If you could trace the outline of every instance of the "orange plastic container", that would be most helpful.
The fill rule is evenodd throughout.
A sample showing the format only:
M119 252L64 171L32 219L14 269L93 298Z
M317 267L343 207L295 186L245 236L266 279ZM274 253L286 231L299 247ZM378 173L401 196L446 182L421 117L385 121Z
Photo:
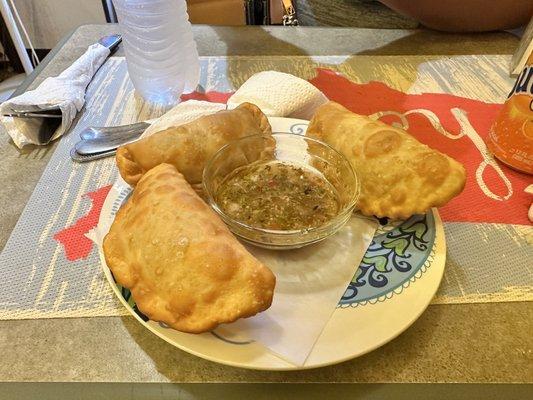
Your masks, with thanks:
M524 69L519 76L505 103L496 120L492 126L489 133L489 139L487 143L489 149L499 160L517 170L531 174L533 174L533 52L529 58Z

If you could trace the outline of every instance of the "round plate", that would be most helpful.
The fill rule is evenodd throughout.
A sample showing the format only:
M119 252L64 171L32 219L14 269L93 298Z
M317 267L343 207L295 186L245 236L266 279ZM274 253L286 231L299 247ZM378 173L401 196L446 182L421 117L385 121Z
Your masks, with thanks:
M290 370L314 368L338 363L367 353L395 338L412 324L428 306L438 288L443 275L446 249L443 227L437 211L433 210L424 215L416 215L405 221L392 222L379 228L357 271L332 316L303 366L297 367L276 356L259 343L225 338L215 332L194 335L180 332L159 323L149 320L137 309L129 291L116 283L106 263L100 247L100 257L105 275L118 298L133 316L148 329L167 342L187 352L209 360L237 367L265 370ZM120 177L110 191L103 206L98 226L103 232L107 232L118 210L132 190ZM309 121L283 118L269 118L273 131L304 134Z

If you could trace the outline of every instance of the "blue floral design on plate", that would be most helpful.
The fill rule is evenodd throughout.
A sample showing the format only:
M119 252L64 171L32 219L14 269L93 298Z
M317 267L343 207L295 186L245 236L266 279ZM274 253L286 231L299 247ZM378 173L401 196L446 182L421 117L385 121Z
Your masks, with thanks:
M435 240L435 222L433 213L430 211L423 215L415 215L391 230L387 232L376 235L364 256L360 266L339 303L339 307L354 306L374 301L382 301L395 291L404 287L414 280L429 267L434 250Z

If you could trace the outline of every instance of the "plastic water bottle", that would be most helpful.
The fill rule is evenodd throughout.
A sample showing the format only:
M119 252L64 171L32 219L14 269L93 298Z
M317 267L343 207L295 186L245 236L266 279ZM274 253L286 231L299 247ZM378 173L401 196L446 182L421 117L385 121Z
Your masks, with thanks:
M178 102L182 93L188 93L194 91L198 83L199 75L199 58L188 17L185 0L113 0L121 29L124 47L129 75L137 92L148 102L164 105L172 105Z

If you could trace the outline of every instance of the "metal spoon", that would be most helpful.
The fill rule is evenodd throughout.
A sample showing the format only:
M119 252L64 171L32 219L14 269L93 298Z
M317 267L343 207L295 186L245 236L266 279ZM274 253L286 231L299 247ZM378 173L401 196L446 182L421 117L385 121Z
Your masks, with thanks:
M71 152L71 158L77 162L83 162L106 157L114 155L118 147L132 142L138 139L146 129L150 126L150 122L140 122L132 124L112 127L90 127L83 130L80 134L81 140L74 147Z

